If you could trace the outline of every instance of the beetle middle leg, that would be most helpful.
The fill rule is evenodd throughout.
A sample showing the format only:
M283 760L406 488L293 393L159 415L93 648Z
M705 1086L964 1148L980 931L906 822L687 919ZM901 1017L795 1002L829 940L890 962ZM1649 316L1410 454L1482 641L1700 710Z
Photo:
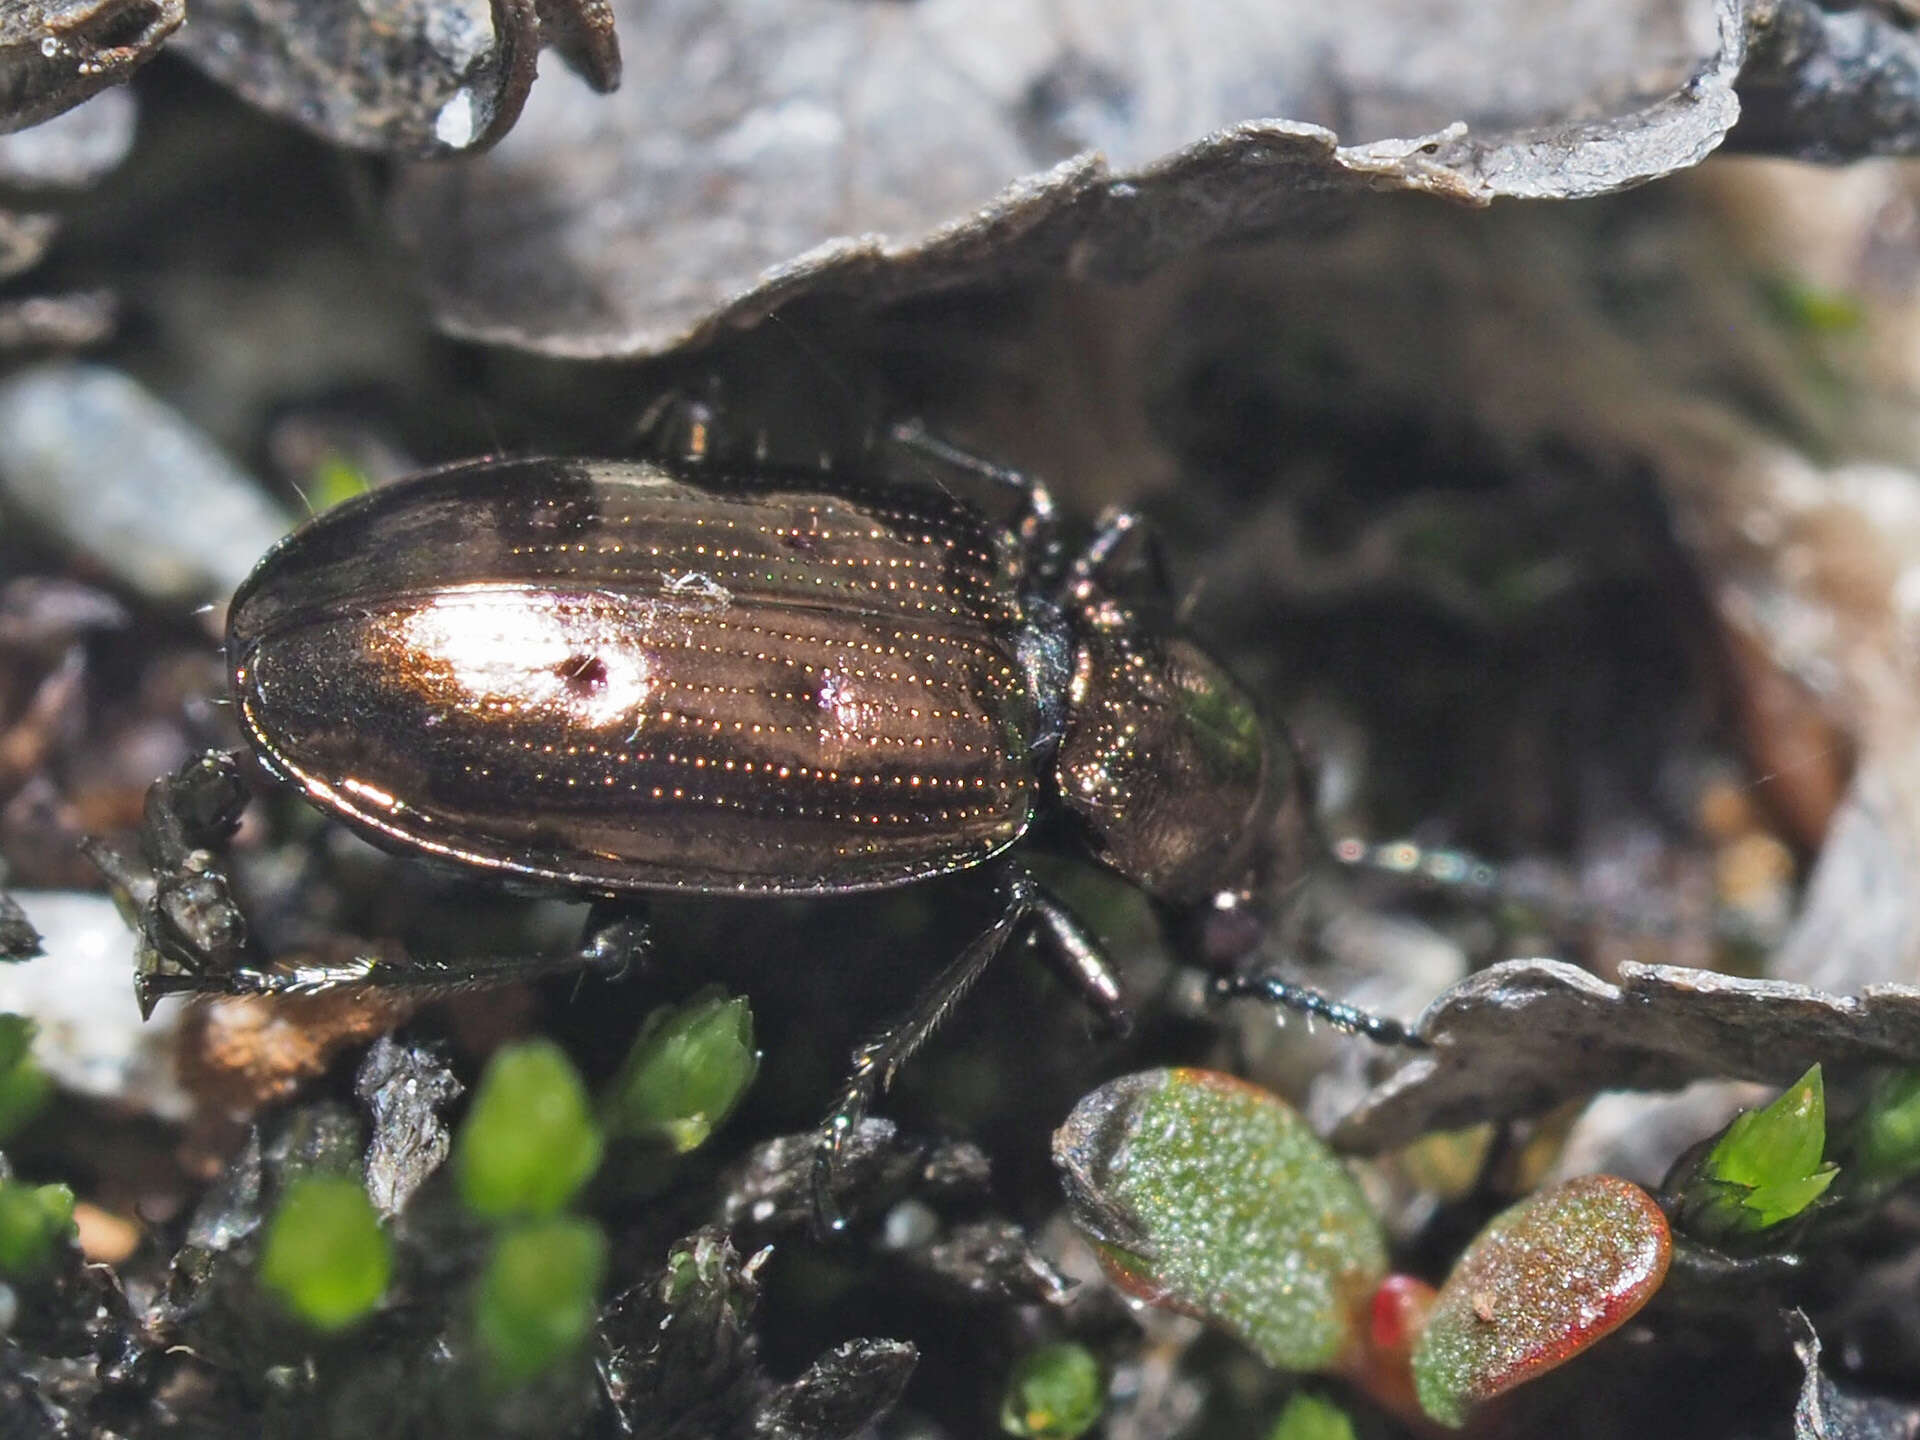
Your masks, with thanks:
M843 1232L847 1223L833 1196L835 1177L847 1137L855 1132L876 1099L890 1087L900 1068L922 1047L1024 923L1033 920L1043 928L1046 949L1063 977L1116 1032L1125 1033L1132 1025L1120 988L1094 941L1084 928L1023 869L1009 869L1003 883L1003 908L995 922L973 939L895 1021L854 1049L847 1084L820 1129L814 1163L813 1188L816 1221L822 1232Z

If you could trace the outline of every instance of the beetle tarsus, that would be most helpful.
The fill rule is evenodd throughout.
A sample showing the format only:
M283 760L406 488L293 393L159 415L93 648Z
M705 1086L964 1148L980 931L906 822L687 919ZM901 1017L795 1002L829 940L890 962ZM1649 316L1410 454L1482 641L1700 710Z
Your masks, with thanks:
M1413 1049L1428 1049L1428 1042L1406 1024L1333 998L1317 990L1265 972L1250 972L1217 976L1213 983L1214 997L1220 1001L1250 997L1309 1017L1322 1019L1344 1032L1361 1035L1383 1045Z

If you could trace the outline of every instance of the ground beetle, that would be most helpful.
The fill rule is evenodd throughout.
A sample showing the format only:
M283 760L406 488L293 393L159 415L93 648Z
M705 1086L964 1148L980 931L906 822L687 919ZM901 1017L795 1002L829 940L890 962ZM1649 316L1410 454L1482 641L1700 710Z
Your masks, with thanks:
M1120 993L1089 934L1008 855L1043 808L1066 812L1097 858L1189 922L1185 941L1225 995L1256 994L1391 1042L1414 1043L1402 1028L1251 969L1274 898L1298 878L1309 836L1298 763L1239 685L1194 643L1124 599L1114 574L1135 523L1115 514L1077 554L1065 549L1044 487L903 430L917 460L1001 488L1011 516L999 522L954 488L724 463L697 447L675 462L494 459L455 465L385 487L309 521L265 557L231 603L226 647L243 732L267 768L380 845L600 900L578 963L618 963L634 943L636 892L753 896L833 895L899 886L993 862L1000 867L1005 907L898 1022L856 1051L852 1076L822 1130L822 1212L841 1140L1018 927L1031 919L1078 990L1115 1022L1124 1016ZM552 960L458 972L362 957L352 967L268 969L248 960L230 921L208 954L195 917L223 913L204 866L189 866L192 884L161 893L158 958L143 977L146 1003L165 990L301 990L348 982L445 986L554 968ZM239 813L232 767L212 761L159 808L195 810L217 834ZM161 813L158 834L183 831L178 814Z

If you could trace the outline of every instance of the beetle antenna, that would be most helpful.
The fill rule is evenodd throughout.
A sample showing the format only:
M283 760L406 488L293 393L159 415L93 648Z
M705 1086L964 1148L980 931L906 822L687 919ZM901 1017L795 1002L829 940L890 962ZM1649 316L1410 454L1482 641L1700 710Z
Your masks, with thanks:
M1332 998L1317 990L1266 972L1218 975L1213 982L1213 996L1220 1001L1242 998L1256 999L1307 1016L1309 1023L1316 1017L1347 1033L1362 1035L1382 1045L1411 1049L1429 1049L1428 1042L1407 1024Z

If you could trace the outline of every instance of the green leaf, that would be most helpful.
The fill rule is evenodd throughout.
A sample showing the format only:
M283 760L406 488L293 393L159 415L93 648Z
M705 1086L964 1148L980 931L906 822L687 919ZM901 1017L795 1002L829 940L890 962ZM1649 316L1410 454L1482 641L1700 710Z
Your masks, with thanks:
M74 1197L70 1188L62 1184L35 1186L12 1181L0 1181L0 1274L11 1279L27 1279L47 1271L61 1242L70 1240L77 1234L73 1219Z
M1561 1365L1635 1315L1664 1281L1672 1249L1667 1222L1657 1203L1636 1185L1610 1176L1584 1176L1536 1193L1500 1214L1481 1231L1449 1275L1434 1302L1411 1359L1415 1390L1424 1413L1441 1424L1459 1428L1477 1405Z
M1869 1185L1890 1185L1920 1170L1920 1070L1900 1070L1884 1076L1875 1086L1866 1106L1851 1132L1848 1158L1853 1177Z
M38 1029L34 1021L17 1014L0 1012L0 1142L6 1141L21 1131L44 1110L54 1091L53 1081L31 1057L30 1048Z
M1012 1371L1003 1400L1000 1421L1003 1432L1016 1437L1036 1437L1040 1440L1075 1440L1097 1422L1105 1406L1106 1380L1097 1358L1086 1347L1065 1341L1041 1346L1022 1355Z
M269 1224L259 1264L259 1279L289 1313L319 1331L334 1332L350 1326L378 1307L392 1276L391 1244L359 1179L343 1176L307 1175L290 1184Z
M603 1145L580 1076L563 1051L551 1041L540 1039L504 1047L496 1052L483 1075L455 1143L454 1172L459 1193L472 1212L491 1218L553 1214L571 1201L599 1165Z
M0 1073L9 1070L26 1058L38 1030L37 1024L26 1016L9 1012L0 1012Z
M510 1385L522 1384L576 1354L591 1331L607 1262L608 1241L598 1224L574 1216L527 1222L503 1232L495 1242L476 1292L475 1332L498 1380Z
M317 514L368 492L372 487L371 477L343 453L330 450L312 467L303 496L313 513Z
M45 1110L53 1095L55 1087L53 1080L32 1059L25 1059L0 1076L0 1144L9 1140L23 1130Z
M1267 1435L1266 1440L1356 1440L1352 1420L1340 1408L1323 1398L1303 1392L1295 1392Z
M1810 1175L1819 1167L1825 1144L1824 1095L1821 1070L1817 1064L1770 1105L1737 1116L1708 1157L1708 1173L1715 1179L1754 1188Z
M1355 1350L1368 1298L1386 1269L1384 1234L1352 1178L1303 1120L1278 1097L1228 1075L1179 1068L1145 1072L1110 1083L1084 1098L1054 1138L1054 1159L1063 1173L1075 1221L1089 1234L1115 1282L1140 1299L1201 1315L1237 1336L1277 1367L1303 1371L1333 1367Z
M681 1005L658 1008L648 1016L615 1078L603 1094L600 1113L608 1137L661 1146L679 1156L700 1147L725 1120L756 1077L760 1057L755 1045L751 1011L745 997L730 999L714 988Z
M1800 1214L1826 1191L1839 1171L1833 1164L1822 1165L1826 1127L1822 1072L1817 1064L1772 1104L1737 1117L1700 1163L1696 1177L1684 1187L1682 1207L1690 1229L1706 1239L1756 1233Z

